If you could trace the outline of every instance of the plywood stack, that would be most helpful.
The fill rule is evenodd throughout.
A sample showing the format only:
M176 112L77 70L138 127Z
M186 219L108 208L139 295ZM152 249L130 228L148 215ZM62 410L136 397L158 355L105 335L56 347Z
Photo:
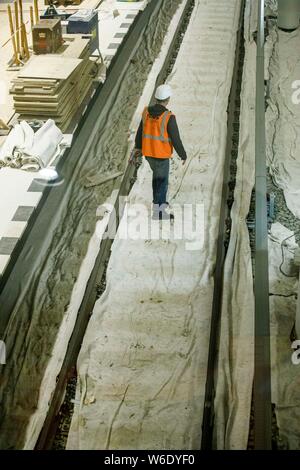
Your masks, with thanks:
M10 91L13 95L15 111L20 115L20 119L31 120L42 120L53 119L61 130L65 132L82 102L91 88L93 83L93 76L95 64L88 59L89 40L73 40L69 44L61 55L47 54L33 57L30 61L22 70L19 74L17 79L12 81L12 86Z
M82 59L89 59L90 53L90 39L80 37L80 35L76 34L66 34L63 36L64 40L64 44L58 51L62 56L67 57L72 57Z

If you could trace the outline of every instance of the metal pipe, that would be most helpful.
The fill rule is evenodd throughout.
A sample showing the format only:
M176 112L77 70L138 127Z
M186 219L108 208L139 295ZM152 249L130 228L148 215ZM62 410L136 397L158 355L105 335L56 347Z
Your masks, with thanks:
M294 30L299 27L300 11L300 0L278 0L278 27L282 29L289 30Z
M269 296L268 251L267 206L266 152L265 131L265 98L264 75L264 44L265 40L264 25L264 0L259 0L258 21L256 76L256 109L255 142L255 165L256 169L255 184L256 203L255 278L254 282L255 304L255 362L253 395L254 403L254 432L255 450L270 450L272 446L272 431L271 386L270 353L270 329Z

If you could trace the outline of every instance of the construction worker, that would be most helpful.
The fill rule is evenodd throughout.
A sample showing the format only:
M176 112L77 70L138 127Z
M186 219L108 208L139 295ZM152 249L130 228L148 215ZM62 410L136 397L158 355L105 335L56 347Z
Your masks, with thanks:
M174 215L168 211L167 195L168 187L170 160L174 148L185 165L187 157L185 150L181 141L175 115L170 111L167 108L172 92L171 87L165 84L158 87L155 93L156 103L152 106L145 108L139 128L136 135L135 144L135 155L137 156L141 154L146 157L153 173L152 181L153 197L153 219L157 219L161 220L168 219L174 219Z

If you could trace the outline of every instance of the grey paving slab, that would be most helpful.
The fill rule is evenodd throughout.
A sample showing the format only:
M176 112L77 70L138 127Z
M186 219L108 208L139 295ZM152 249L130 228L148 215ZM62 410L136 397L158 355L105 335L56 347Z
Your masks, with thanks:
M18 238L10 237L2 237L0 240L0 255L11 255L19 239Z
M28 192L43 192L43 191L45 187L45 182L42 180L34 179L28 189Z
M28 221L35 208L36 207L30 206L19 206L12 219L12 221Z
M116 49L118 48L120 44L118 43L110 43L108 47L108 49Z
M119 32L115 34L114 38L122 38L126 36L126 32Z

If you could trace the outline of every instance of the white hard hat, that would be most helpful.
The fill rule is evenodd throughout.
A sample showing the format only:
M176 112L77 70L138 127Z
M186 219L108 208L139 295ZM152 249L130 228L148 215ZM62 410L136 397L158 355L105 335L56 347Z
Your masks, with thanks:
M172 90L170 86L166 84L162 84L164 85L160 85L156 90L155 94L155 98L161 101L165 100L171 97L172 95Z

